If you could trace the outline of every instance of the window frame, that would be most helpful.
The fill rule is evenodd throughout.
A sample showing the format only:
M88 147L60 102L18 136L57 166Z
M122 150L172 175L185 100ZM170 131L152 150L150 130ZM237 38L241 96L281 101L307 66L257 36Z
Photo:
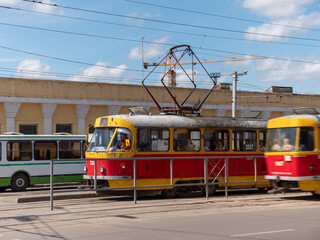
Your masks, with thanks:
M78 159L82 157L82 143L81 141L71 140L62 140L58 141L58 151L57 153L58 159ZM62 143L66 143L67 142L71 143L75 143L79 144L79 150L77 149L78 150L68 148L68 150L60 150L62 149L61 146ZM71 157L67 157L61 158L61 152L66 153L71 152ZM79 157L75 156L73 152L76 152L74 151L79 152Z
M204 144L203 144L205 153L206 152L225 152L229 151L230 147L230 131L227 129L219 129L209 128L205 128L203 131L203 138ZM205 134L205 132L210 132L215 132L215 138L206 139ZM215 148L212 150L207 150L205 149L206 143L206 141L210 141L213 140L213 142L210 142L211 147L209 148ZM218 149L219 148L217 142L221 140L224 150ZM226 133L226 137L225 139L225 135Z
M73 131L73 125L70 123L57 123L55 127L56 133L65 133L74 134L72 133ZM64 126L65 128L67 125L68 129L70 126L70 131L58 131L58 126L60 127Z
M36 124L19 124L19 133L21 133L25 135L37 135L38 133L38 125ZM36 131L31 131L30 133L27 131L23 131L25 130L29 130L31 129L27 129L29 127L33 128L30 130L35 130ZM21 128L25 128L25 129L21 129Z
M147 127L146 127L141 127L137 128L137 137L136 148L138 152L166 152L170 151L170 142L171 136L170 129L168 128ZM159 147L157 150L153 151L153 141L160 141L158 140L163 140L163 146L165 146L165 140L167 143L167 149L165 150L159 150ZM153 134L152 135L152 131L159 131L158 134L158 138L155 138ZM168 132L168 136L167 138L163 138L163 136L164 132ZM143 136L143 140L145 140L144 144L141 143L140 140L142 138L141 135L145 135L147 136ZM159 142L157 142L158 148L159 146ZM141 132L143 131L147 131L145 133ZM160 146L161 148L161 143Z
M236 152L253 152L257 151L257 136L258 138L257 130L255 129L233 129L232 132L232 150ZM249 140L249 146L246 146L246 141ZM250 133L252 133L253 133L254 137L250 137L251 134ZM248 136L244 136L247 132L248 134L249 132ZM238 137L239 135L239 139Z
M48 160L46 161L53 159L57 159L58 155L58 142L53 140L35 140L33 144L34 158L34 160L39 161ZM54 157L48 159L46 158L41 158L37 159L37 144L40 143L51 143L49 144L54 143L55 145L55 156L52 156ZM41 149L40 148L39 156L41 156ZM48 148L45 149L47 152ZM49 148L51 149L52 149L54 148ZM47 154L46 152L45 156Z
M299 130L299 135L297 143L298 143L298 151L304 151L302 152L309 151L315 151L316 147L315 138L315 131L314 127L309 126L307 127L300 127ZM306 138L305 137L301 137L301 133L306 131L302 131L302 129L312 129L312 136L311 136L313 139L312 144L313 142L313 149L308 149L308 145L305 145L306 141L305 142ZM304 145L305 149L301 147ZM303 139L303 142L300 140ZM308 136L310 136L309 133ZM307 140L309 140L308 138Z
M32 141L25 141L21 140L23 141L7 141L6 146L7 150L6 148L7 161L32 161L33 159L33 146ZM28 143L28 146L30 143L30 150L20 150L20 144L24 144L22 143ZM23 153L30 153L25 156L29 157L30 155L30 159L22 159L24 154L20 154ZM15 144L19 144L18 146L18 150L14 150L14 145L17 145ZM16 157L14 153L15 153L17 152L19 153L17 157L19 158L17 159L13 159ZM11 147L11 151L9 151L10 149L9 144L11 144L12 142L13 144ZM9 158L11 155L11 159Z
M173 151L178 152L197 152L201 151L202 147L201 130L200 128L173 128L172 132L173 144ZM186 130L187 134L187 138L186 139L182 138L180 139L176 138L176 131L179 130ZM192 132L198 132L199 138L196 138L191 136ZM190 146L192 148L194 148L194 150L190 150ZM197 142L198 142L198 147L197 149L197 144L194 143Z

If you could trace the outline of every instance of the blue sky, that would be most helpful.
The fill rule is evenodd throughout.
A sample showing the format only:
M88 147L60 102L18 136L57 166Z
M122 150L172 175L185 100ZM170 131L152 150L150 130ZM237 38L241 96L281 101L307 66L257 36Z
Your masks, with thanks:
M269 58L256 60L220 63L205 63L208 72L222 72L218 82L232 83L232 72L248 71L248 75L239 77L238 89L248 91L265 91L271 86L291 86L296 93L318 94L320 89L319 79L320 71L319 51L320 47L320 6L317 0L230 0L218 1L200 0L196 1L146 0L99 0L81 1L43 0L44 4L18 0L0 0L0 76L52 79L75 81L98 81L118 83L141 84L141 80L152 67L142 73L142 38L144 42L144 61L157 62L168 52L169 48L175 45L188 44L200 60L221 59L260 56L264 56ZM210 87L210 79L206 78L200 66L196 65L194 69L198 87ZM160 71L149 77L151 85L161 77ZM176 80L178 85L183 88L185 79L181 77ZM187 72L191 71L191 66L185 66ZM178 78L181 72L177 69Z

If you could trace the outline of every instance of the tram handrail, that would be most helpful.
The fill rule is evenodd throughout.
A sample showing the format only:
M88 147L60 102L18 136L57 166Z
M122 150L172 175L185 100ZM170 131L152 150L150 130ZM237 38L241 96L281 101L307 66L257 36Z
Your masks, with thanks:
M212 185L216 185L225 184L225 197L228 198L228 185L246 183L258 183L269 182L265 180L258 181L257 176L257 158L264 158L264 156L248 155L250 156L227 156L223 157L205 156L197 157L193 156L187 157L143 157L119 158L97 159L57 159L50 159L50 207L53 211L53 186L54 166L54 162L59 161L59 162L66 161L81 161L85 162L90 161L94 161L94 184L93 189L88 189L86 191L109 190L133 189L134 195L134 203L137 204L137 190L140 189L162 187L170 187L193 186L205 186L206 190L206 199L209 199L208 188ZM109 160L133 160L133 186L119 187L114 188L109 187L101 188L97 189L97 161L102 161ZM170 184L164 185L147 185L137 186L136 182L137 178L136 174L137 172L137 166L136 162L140 160L170 160ZM177 159L204 159L204 183L187 183L173 184L173 161ZM229 159L234 159L237 158L245 158L254 160L254 181L229 182ZM215 182L216 177L213 182L209 183L208 168L208 159L224 159L224 167L220 170L218 175L220 175L224 168L225 174L224 182Z

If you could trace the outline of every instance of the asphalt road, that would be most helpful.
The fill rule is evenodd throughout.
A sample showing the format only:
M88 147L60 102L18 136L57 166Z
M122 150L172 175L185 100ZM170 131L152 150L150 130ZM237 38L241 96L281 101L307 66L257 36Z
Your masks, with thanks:
M275 195L252 193L230 193L228 200L221 194L208 200L201 198L180 198L171 200L156 198L139 198L137 204L133 204L132 199L127 197L102 197L98 198L65 200L56 201L54 211L50 211L50 202L39 202L18 204L14 203L0 205L0 240L37 239L124 239L175 239L179 240L192 239L275 239L280 240L285 239L296 240L300 239L318 240L320 235L320 199L313 197L308 193L291 193L283 195L279 194Z

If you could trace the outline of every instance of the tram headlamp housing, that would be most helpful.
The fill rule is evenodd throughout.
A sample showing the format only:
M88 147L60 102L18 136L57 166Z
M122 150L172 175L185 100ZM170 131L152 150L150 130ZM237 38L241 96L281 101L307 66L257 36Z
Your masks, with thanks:
M125 163L121 163L121 168L124 169L126 168L126 164Z
M106 170L105 169L102 165L100 168L100 172L102 173Z
M312 163L310 163L309 168L310 172L314 172L315 168L314 164Z

